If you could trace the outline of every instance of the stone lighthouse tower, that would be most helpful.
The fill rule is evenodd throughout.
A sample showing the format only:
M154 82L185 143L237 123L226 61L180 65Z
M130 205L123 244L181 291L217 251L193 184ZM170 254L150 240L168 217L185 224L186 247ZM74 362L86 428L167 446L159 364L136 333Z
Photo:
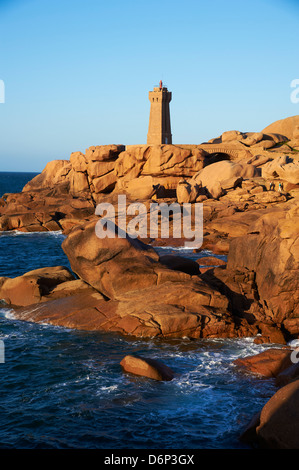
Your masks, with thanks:
M160 85L149 92L149 99L151 104L150 113L148 132L147 137L147 144L150 145L172 144L172 139L170 119L170 115L169 104L172 98L172 93L168 91L166 87L163 87L162 81L160 79Z

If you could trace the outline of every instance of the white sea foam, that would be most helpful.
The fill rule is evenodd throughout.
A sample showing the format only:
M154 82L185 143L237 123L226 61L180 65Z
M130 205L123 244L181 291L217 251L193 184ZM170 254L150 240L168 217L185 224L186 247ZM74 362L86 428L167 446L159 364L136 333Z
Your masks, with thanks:
M194 253L194 249L189 247L181 246L180 247L174 246L168 245L170 246L155 246L152 248L164 250L183 251L191 253ZM212 251L204 249L205 250L201 250L200 253L212 254Z
M62 230L56 231L50 231L36 232L38 231L30 232L25 232L17 230L14 230L10 231L4 231L0 232L0 236L17 236L22 235L27 236L40 235L44 236L45 235L50 235L56 237L62 235L63 235Z
M230 383L238 380L239 375L235 373L235 366L233 361L238 358L247 356L257 354L268 348L273 347L271 344L254 344L254 337L246 338L226 339L218 338L207 340L202 340L198 342L199 348L190 350L180 350L179 345L177 351L167 352L167 357L162 358L164 362L171 367L171 364L174 360L176 364L182 371L177 377L174 382L183 393L192 393L198 389L204 390L208 388L213 388L213 384L209 383L211 377L217 381L217 377L221 378L225 376Z
M9 308L0 308L0 314L4 316L5 318L10 320L14 320L16 319L14 310Z
M104 386L100 387L100 390L103 391L107 392L111 392L118 389L118 385L112 385L110 386Z

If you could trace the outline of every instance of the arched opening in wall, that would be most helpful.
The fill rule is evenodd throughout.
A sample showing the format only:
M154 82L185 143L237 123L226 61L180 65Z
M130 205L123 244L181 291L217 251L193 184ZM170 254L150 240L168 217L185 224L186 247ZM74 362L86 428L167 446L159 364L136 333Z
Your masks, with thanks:
M220 161L227 160L231 160L231 156L229 154L220 152L222 153L211 153L208 158L207 156L207 161L206 166Z

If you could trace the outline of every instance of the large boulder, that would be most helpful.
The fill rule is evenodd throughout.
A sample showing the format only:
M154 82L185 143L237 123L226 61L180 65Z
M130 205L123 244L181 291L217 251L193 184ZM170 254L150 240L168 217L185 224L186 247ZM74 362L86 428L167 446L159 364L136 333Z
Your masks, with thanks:
M59 285L75 280L75 278L68 268L61 266L56 267L50 267L33 270L15 278L0 278L0 298L7 304L15 306L25 306L45 301L47 300L47 296Z
M229 309L239 321L239 327L238 331L241 337L247 331L248 336L256 336L254 343L270 343L285 344L286 340L284 336L285 329L278 324L269 316L265 315L265 311L259 301L259 297L255 280L255 273L245 268L231 270L224 266L217 267L204 270L200 268L202 273L201 278L213 288L218 290L229 299ZM251 326L249 331L247 323ZM246 321L244 325L244 318Z
M299 184L299 160L295 160L295 157L290 158L290 157L286 155L282 155L274 159L274 160L267 163L262 167L262 176L266 178L273 178L271 179L279 178L290 183L295 184Z
M174 378L174 374L172 370L164 364L154 359L149 358L145 358L138 356L134 355L127 355L121 360L120 364L125 372L128 372L135 375L147 377L155 380L162 381L169 381Z
M222 133L221 138L220 138L222 143L232 142L233 141L238 140L242 140L243 136L241 132L240 131L232 130L230 131L226 131Z
M94 196L100 193L104 193L111 192L114 188L117 180L117 176L114 170L115 164L119 156L126 148L122 145L104 145L102 146L95 146L89 147L86 151L85 157L87 164L87 168L86 170L91 192Z
M126 193L132 200L136 200L151 199L157 191L158 185L156 185L153 177L148 175L149 176L141 176L138 178L133 179L129 181L126 186Z
M197 201L199 197L200 196L205 194L205 191L201 189L201 184L195 183L192 179L188 181L188 182L183 179L181 179L178 183L176 190L176 194L178 203L180 204L189 203L193 203Z
M255 355L243 358L239 358L234 361L235 365L244 370L255 374L270 378L276 377L286 369L292 364L291 359L291 350L287 348L284 349L280 348L272 348Z
M260 448L271 449L299 449L299 380L297 380L279 389L265 405L262 410L255 430L255 434L253 441L257 443Z
M287 139L282 135L264 132L242 132L233 130L223 132L222 135L209 141L209 144L218 145L218 151L227 149L229 154L229 150L236 151L239 155L239 157L245 156L244 149L249 148L254 151L255 148L262 149L268 149L274 147L278 143L283 142ZM250 155L249 151L246 155Z
M54 325L85 330L114 332L137 337L184 338L182 337L201 338L233 337L237 335L233 318L227 309L227 299L200 281L196 281L189 278L189 281L179 282L170 280L155 287L142 288L123 294L121 300L110 300L95 289L91 288L62 297L16 309L14 313L16 318L26 321L42 322Z
M78 151L77 152L73 152L70 156L70 162L72 166L72 169L76 172L80 172L85 173L87 170L87 162L86 158L84 154Z
M97 161L100 162L114 161L118 158L119 154L125 150L125 146L121 145L118 145L112 144L110 145L92 146L87 149L85 155L87 162Z
M240 184L241 180L240 178L250 178L259 176L260 172L254 165L243 164L226 160L223 160L206 166L193 176L193 181L200 184L205 187L212 197L216 199L224 193L224 188L233 188Z
M88 179L87 174L84 172L75 171L72 169L69 174L69 183L70 193L74 196L78 196L82 194L83 192L83 195L90 192L90 187Z
M286 140L290 140L294 137L294 132L299 124L299 115L295 115L287 118L276 121L265 128L264 128L262 132L268 134L278 134L282 135L286 137Z
M109 298L117 298L124 292L137 289L141 287L145 288L157 284L159 264L159 257L155 250L137 239L134 239L125 234L123 239L119 237L120 232L117 226L114 226L114 233L108 227L108 234L115 236L99 238L96 232L98 222L94 221L87 224L74 228L63 242L62 247L69 259L73 271L92 286Z
M180 286L186 283L186 289L196 287L201 288L201 304L207 305L213 304L225 308L227 301L212 290L199 279L193 280L190 275L198 274L198 265L194 262L176 257L161 257L161 262L158 254L153 248L139 240L130 237L115 225L115 237L98 238L96 231L98 222L94 221L74 228L63 242L61 246L68 257L73 271L86 282L110 299L131 299L130 292L136 300L139 293L145 289L153 289L153 301L158 287L171 283L177 292L176 302L180 302L180 296L186 294L180 291ZM173 295L173 290L169 289L169 295ZM119 234L125 237L120 239ZM149 294L148 301L152 298ZM190 300L193 294L190 292ZM108 232L113 228L109 227ZM114 232L109 234L114 236Z
M54 160L48 163L42 172L26 184L21 193L5 195L0 206L0 230L43 231L63 230L67 233L73 226L90 219L94 214L97 199L106 193L110 193L114 188L118 177L114 171L115 162L121 152L126 148L122 145L104 145L102 146L93 146L86 150L86 154L79 152L73 152L68 160Z

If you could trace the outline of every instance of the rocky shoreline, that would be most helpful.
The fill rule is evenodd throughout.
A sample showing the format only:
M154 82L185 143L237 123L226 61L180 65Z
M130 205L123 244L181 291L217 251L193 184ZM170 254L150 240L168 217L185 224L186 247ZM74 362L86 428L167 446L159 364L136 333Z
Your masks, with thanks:
M111 331L136 337L189 338L211 338L256 337L255 341L284 345L299 338L299 281L298 276L299 254L299 116L276 122L260 133L227 132L207 143L196 146L131 146L127 148L120 145L90 147L85 154L74 152L69 159L50 162L42 172L26 185L21 193L4 195L0 200L0 231L18 230L26 232L62 230L66 237L62 246L70 262L72 272L63 266L37 269L16 278L0 278L0 299L14 310L18 319L89 330ZM140 201L149 210L150 202L203 203L204 240L201 249L209 249L215 254L227 254L227 263L204 260L191 261L183 257L159 256L153 246L166 244L164 239L133 239L127 234L125 238L98 238L94 230L99 217L95 215L95 206L102 202L116 203L119 194L125 194L128 203ZM259 430L265 427L264 415L272 416L270 411L261 413L253 442L266 447L293 447L294 440L274 439L272 434L262 434ZM299 381L295 379L277 391L281 400L294 399ZM184 239L176 240L176 244L184 244ZM199 267L200 261L207 267Z

